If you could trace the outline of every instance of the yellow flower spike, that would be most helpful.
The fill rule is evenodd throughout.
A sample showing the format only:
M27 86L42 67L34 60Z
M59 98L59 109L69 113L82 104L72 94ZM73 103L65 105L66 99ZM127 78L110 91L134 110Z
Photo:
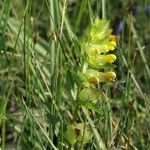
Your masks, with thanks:
M113 81L115 79L116 75L113 71L107 72L100 72L97 70L95 69L99 69L107 67L106 63L112 63L116 60L116 56L113 54L107 54L107 52L115 50L116 46L117 46L116 42L118 37L112 34L112 30L109 27L109 22L105 20L101 20L97 18L91 25L89 29L86 33L86 37L81 45L81 49L85 57L85 60L87 61L83 62L87 65L83 65L83 73L85 76L83 84L84 82L84 87L90 87L91 85L95 85L100 83L101 82Z

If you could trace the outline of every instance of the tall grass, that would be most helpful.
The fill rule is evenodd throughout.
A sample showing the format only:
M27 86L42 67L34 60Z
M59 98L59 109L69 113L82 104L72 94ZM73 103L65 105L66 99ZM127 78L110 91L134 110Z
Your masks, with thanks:
M149 116L150 110L149 94L150 90L150 67L149 58L150 54L149 49L150 31L149 27L150 23L150 18L145 14L144 10L149 1L137 1L142 10L136 16L129 11L129 7L133 5L127 0L123 1L97 0L43 0L39 1L27 0L4 0L0 2L0 92L0 147L2 150L7 149L52 149L56 150L75 149L85 149L89 150L100 149L139 149L141 150L150 149L150 120ZM75 102L75 96L78 91L75 86L75 80L71 73L78 69L81 64L82 60L79 43L85 29L97 16L100 18L105 18L110 19L111 27L115 26L115 19L123 20L125 25L123 31L118 37L118 44L116 50L117 59L115 71L117 75L116 81L100 85L102 90L105 94L100 102L99 113L89 110L84 107L79 106L78 111L76 111ZM78 142L72 145L66 140L65 135L67 125L71 124L74 119L78 122L89 123L94 137L86 143Z

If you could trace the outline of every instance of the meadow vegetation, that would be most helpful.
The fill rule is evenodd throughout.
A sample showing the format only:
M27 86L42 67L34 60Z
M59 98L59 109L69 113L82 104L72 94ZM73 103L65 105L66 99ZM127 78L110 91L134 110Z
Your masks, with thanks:
M150 150L150 64L149 60L150 56L150 0L145 0L141 1L135 0L33 0L1 0L0 3L0 149L3 150L33 150L83 150L81 149L90 150ZM107 45L106 49L109 57L104 57L105 51L87 51L94 45L98 44L100 49ZM109 71L109 75L100 73ZM88 71L87 63L90 68Z

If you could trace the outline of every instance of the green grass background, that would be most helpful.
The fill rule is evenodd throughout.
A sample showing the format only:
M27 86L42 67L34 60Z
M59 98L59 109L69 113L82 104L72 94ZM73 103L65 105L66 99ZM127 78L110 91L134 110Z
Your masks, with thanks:
M125 149L130 150L150 150L150 144L150 76L150 17L145 14L145 9L150 0L145 0L141 1L135 0L118 0L114 1L110 0L14 0L1 0L0 3L0 148L3 150L16 149L35 149L39 150L60 149L60 150L71 149L100 150L98 149L120 150ZM75 108L73 96L75 92L74 81L70 75L70 71L74 71L73 68L78 68L80 65L81 54L78 39L83 35L86 28L97 16L100 18L107 18L110 22L111 27L113 27L117 18L123 20L125 25L115 52L117 58L115 71L117 75L116 81L111 83L102 85L102 89L109 98L107 105L102 99L101 101L100 114L93 111L87 111L86 114L84 109L80 108L77 115L77 122L89 122L92 127L94 135L92 139L85 144L81 143L70 145L64 137L66 127L74 117L74 112ZM141 8L139 13L132 16L128 9L135 1Z

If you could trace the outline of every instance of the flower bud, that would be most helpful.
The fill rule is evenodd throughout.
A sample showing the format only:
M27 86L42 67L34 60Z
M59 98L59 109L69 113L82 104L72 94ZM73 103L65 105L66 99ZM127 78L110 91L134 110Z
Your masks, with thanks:
M129 9L130 13L131 11L133 15L135 15L139 13L140 12L140 8L136 3L132 5Z
M122 20L120 21L116 24L115 31L115 33L116 35L120 35L122 32L124 28L124 22Z

